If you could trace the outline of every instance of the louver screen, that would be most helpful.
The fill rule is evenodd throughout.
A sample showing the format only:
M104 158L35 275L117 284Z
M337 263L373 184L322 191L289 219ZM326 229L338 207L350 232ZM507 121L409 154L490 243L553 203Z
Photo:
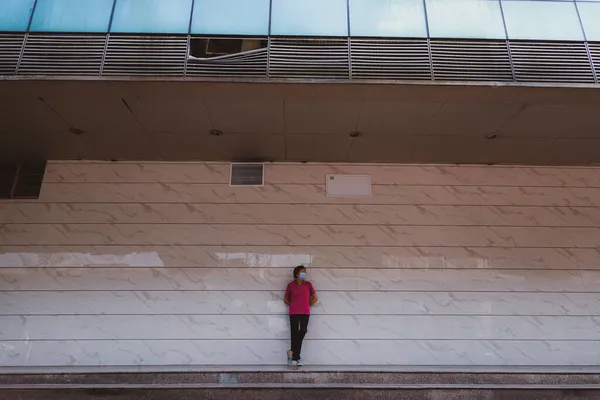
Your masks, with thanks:
M230 186L263 186L263 176L264 168L263 164L231 164L231 171Z

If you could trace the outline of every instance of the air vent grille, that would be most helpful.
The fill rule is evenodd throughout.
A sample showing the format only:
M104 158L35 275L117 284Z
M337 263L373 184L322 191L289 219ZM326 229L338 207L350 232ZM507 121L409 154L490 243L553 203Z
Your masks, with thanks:
M589 43L588 45L593 64L593 67L595 71L597 80L600 81L600 43Z
M39 198L40 193L46 166L45 162L37 163L9 164L0 164L0 199L35 199Z
M352 77L356 79L388 79L411 80L431 80L431 72L427 40L387 40L351 39L351 48Z
M151 76L229 78L331 80L368 79L457 81L579 83L587 84L597 82L600 69L600 42L521 41L458 39L328 38L282 37L200 37L185 35L168 35L29 33L31 34L0 33L0 76L18 75L127 76Z
M349 79L349 57L348 39L294 39L272 38L270 42L270 77L275 78L333 79Z
M182 76L184 72L185 62L187 55L187 36L144 36L110 35L103 72L106 75L143 75L166 76Z
M519 41L510 43L516 82L554 82L577 83L593 83L594 79L586 48L584 43L562 42L523 42Z
M206 59L199 59L191 57L188 61L187 70L187 76L193 76L222 77L244 77L267 78L267 72L268 48L259 49L230 55Z
M505 41L469 41L431 40L431 47L434 76L435 80L464 81L513 81L508 49Z
M254 163L250 164L244 163L235 163L231 165L230 186L263 186L264 170L264 165Z
M24 34L0 34L0 75L12 75L16 74L19 60L25 36Z
M37 74L60 75L99 75L106 41L106 35L62 35L28 34L23 55L19 70L19 74L32 75Z

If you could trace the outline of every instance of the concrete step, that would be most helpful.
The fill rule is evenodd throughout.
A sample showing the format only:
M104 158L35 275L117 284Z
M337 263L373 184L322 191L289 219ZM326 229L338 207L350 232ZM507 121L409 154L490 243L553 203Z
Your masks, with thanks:
M539 399L549 400L578 399L600 399L600 372L583 370L558 372L550 370L540 371L490 371L486 372L466 371L408 371L371 368L367 370L336 370L283 368L278 370L267 370L229 369L208 371L98 372L24 372L0 373L0 399L17 400L126 399L130 400L145 399L165 400L170 399L243 399L247 400L296 399L374 399L439 400L468 399L502 400Z

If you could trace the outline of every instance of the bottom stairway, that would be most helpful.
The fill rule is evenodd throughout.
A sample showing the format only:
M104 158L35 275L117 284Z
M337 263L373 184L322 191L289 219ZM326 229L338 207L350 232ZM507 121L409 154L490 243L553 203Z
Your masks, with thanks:
M101 399L120 400L184 400L227 399L294 400L357 399L443 400L464 399L507 400L527 400L600 399L600 371L577 369L557 371L551 369L532 371L497 371L467 370L409 371L384 367L357 368L353 369L329 367L295 369L234 367L215 370L157 370L153 371L127 370L120 372L61 370L27 371L0 371L0 400L97 400Z

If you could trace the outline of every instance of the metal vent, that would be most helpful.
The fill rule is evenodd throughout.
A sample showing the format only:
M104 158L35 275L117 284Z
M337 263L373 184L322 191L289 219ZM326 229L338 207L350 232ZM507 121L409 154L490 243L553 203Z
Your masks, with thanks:
M142 75L165 76L183 76L185 63L187 55L187 36L143 36L115 35L111 34L108 40L107 52L103 71L103 75Z
M584 43L564 42L533 42L511 41L510 46L516 81L523 82L555 82L578 83L593 83L594 79L586 48Z
M60 34L28 34L18 74L31 75L37 74L58 75L99 75L106 41L106 35L82 35Z
M231 165L230 186L263 186L264 168L264 164L259 164L235 163Z
M270 78L298 78L321 79L349 79L349 58L348 39L294 39L272 38L270 42Z
M588 43L588 45L595 72L596 78L598 82L596 83L600 83L600 43Z
M253 50L235 54L205 59L199 59L191 57L188 59L187 70L187 76L224 77L244 77L267 78L267 70L268 48L260 48L262 49Z
M46 162L41 162L37 163L9 164L0 164L0 199L35 199L39 197L46 167Z
M352 78L359 79L382 79L405 80L431 80L431 71L427 41L423 39L391 40L351 39Z
M0 34L0 75L13 75L17 73L17 68L25 36L24 34Z
M477 41L455 40L431 40L432 60L435 80L464 81L513 81L508 49L505 41Z

